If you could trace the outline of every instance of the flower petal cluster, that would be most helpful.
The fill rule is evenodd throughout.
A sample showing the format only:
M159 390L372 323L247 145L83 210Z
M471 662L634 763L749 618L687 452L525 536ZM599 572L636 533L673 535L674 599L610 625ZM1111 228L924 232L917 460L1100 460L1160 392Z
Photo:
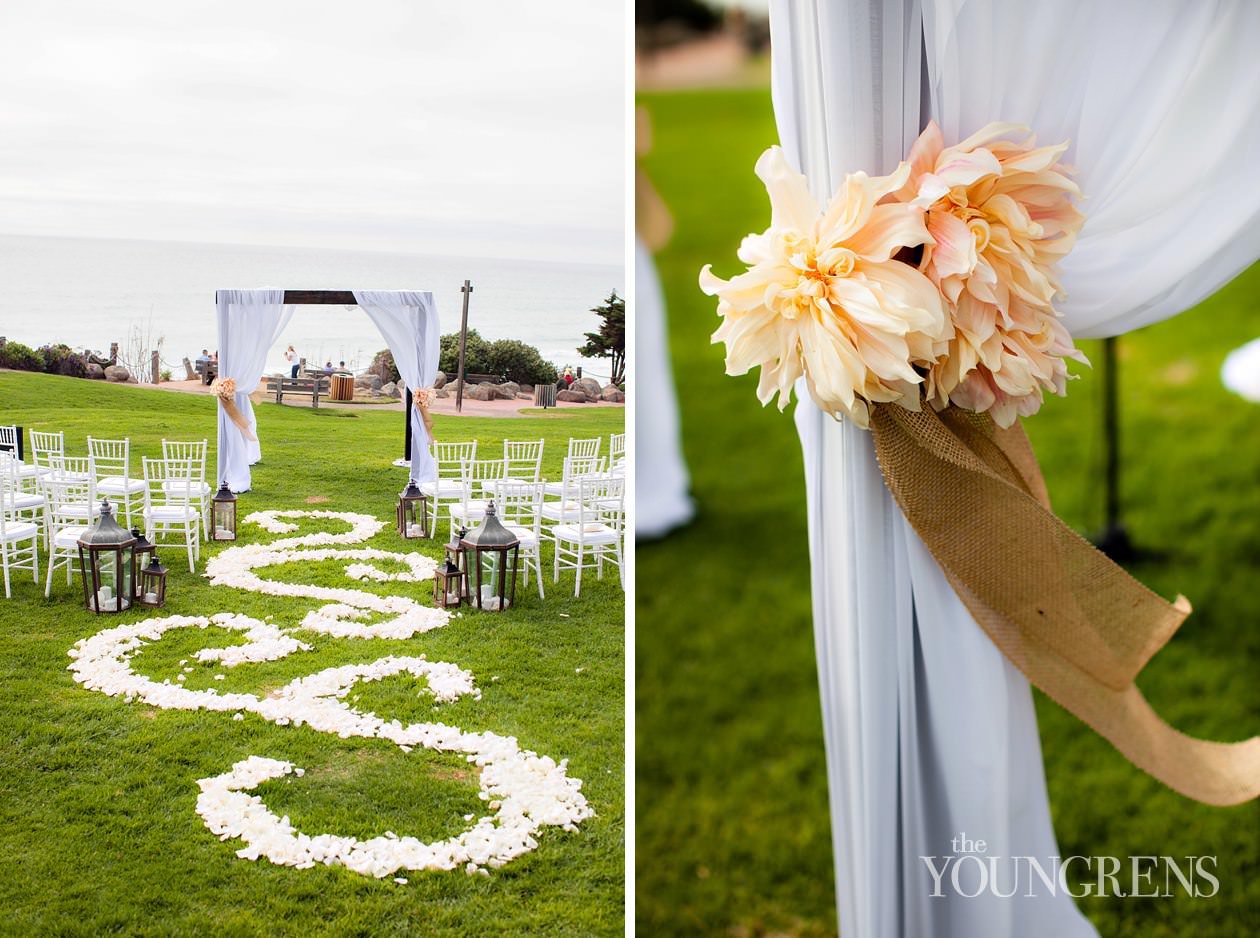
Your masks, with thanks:
M778 393L780 410L788 405L792 384L803 375L815 402L828 412L866 427L870 403L896 401L916 409L922 377L914 363L930 363L945 350L951 329L937 289L920 271L896 258L899 252L931 241L920 207L886 198L906 185L911 168L904 163L890 176L870 177L863 173L850 173L824 211L810 193L805 178L788 165L779 147L772 147L759 158L755 171L766 186L773 211L769 228L744 239L737 256L749 269L725 281L705 266L700 275L701 290L719 298L718 313L723 320L712 341L726 343L726 372L736 376L760 365L759 399L766 404Z
M1059 160L1069 144L1037 148L1028 127L994 122L955 146L946 147L939 128L932 122L895 172L882 178L850 173L825 209L814 200L802 175L790 167L777 147L765 151L755 169L768 190L772 211L770 227L744 239L737 254L748 270L724 281L707 266L700 273L701 290L717 297L721 324L712 341L726 343L726 373L736 375L760 366L759 399L765 404L778 394L780 410L786 408L793 383L803 376L815 403L833 415L867 427L871 404L892 402L916 411L924 398L939 410L951 404L991 415L1001 427L1040 409L1044 392L1065 393L1068 357L1086 363L1052 305L1061 291L1055 266L1071 249L1084 218L1073 202L1081 193Z
M920 269L938 286L950 312L954 327L948 350L928 371L926 392L937 410L951 404L989 414L1003 427L1040 409L1044 391L1064 395L1068 378L1066 358L1088 362L1074 346L1053 305L1060 288L1055 266L1071 249L1084 218L1072 201L1081 192L1059 161L1069 144L1037 147L1028 127L994 122L955 146L945 147L939 127L933 122L925 129L909 153L910 175L896 197L923 209L931 239L924 248Z

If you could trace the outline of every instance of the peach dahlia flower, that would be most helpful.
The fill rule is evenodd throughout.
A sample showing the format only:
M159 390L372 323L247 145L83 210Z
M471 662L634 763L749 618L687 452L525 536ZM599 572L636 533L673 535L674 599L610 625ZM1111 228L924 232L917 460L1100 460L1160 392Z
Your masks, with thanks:
M1052 304L1060 289L1054 266L1072 247L1084 218L1071 201L1081 192L1057 162L1069 144L1036 148L1028 127L994 122L953 147L944 147L940 128L932 121L909 153L910 175L895 197L925 210L930 237L919 268L940 288L954 323L947 353L928 370L925 394L937 410L951 403L976 411L988 411L1001 427L1039 410L1045 390L1063 395L1068 377L1065 360L1069 357L1088 364L1059 320Z
M944 353L951 329L937 287L914 267L894 258L898 251L930 242L921 207L886 197L907 185L911 166L904 163L890 176L870 177L861 172L848 175L824 212L810 194L804 176L790 167L777 146L760 156L755 170L767 188L772 208L770 227L743 240L737 256L749 269L726 281L714 275L707 264L700 274L700 289L719 298L717 314L724 319L712 341L726 343L726 373L736 376L760 365L759 398L765 405L778 393L780 411L789 403L792 385L803 373L815 403L834 416L847 416L862 428L868 425L870 403L896 401L917 410L922 377L913 364L929 365Z

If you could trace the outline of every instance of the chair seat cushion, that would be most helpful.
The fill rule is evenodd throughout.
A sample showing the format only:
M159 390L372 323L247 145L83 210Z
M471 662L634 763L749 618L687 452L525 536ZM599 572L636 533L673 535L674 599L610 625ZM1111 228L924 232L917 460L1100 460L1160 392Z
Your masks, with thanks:
M68 526L59 530L53 535L52 542L55 547L75 547L80 539L88 530L88 526Z
M598 545L615 543L618 538L617 532L607 525L599 524L588 524L583 526L583 530L579 532L577 525L556 525L552 532L557 539L576 542L580 540L589 545Z
M506 523L505 527L519 540L519 547L523 550L527 550L536 548L538 544L538 540L532 528L525 527Z
M166 493L188 494L202 496L210 494L210 487L205 481L176 479L174 480L166 480L161 483L162 491ZM144 485L141 481L139 491L143 491Z
M97 491L103 494L126 495L144 493L145 484L142 479L128 479L121 476L112 476L101 479L97 484Z
M452 504L449 509L450 515L453 517L463 519L479 519L484 517L486 512L487 501L483 500L471 500L464 504Z
M580 512L580 503L573 501L568 501L561 503L544 503L541 507L541 513L543 518L556 521L577 519Z
M18 477L22 479L28 479L49 474L50 470L46 468L35 466L37 465L26 463L20 463L17 468Z
M435 497L442 498L457 498L463 493L463 486L461 481L456 479L437 479L439 480L420 483L418 487L423 494L431 498Z
M57 507L56 514L60 516L74 518L95 518L99 513L99 507L94 504L89 504L85 502L78 502L74 503L64 503Z
M0 497L0 505L10 510L16 510L20 511L43 507L45 500L43 496L32 494L21 493Z
M145 513L146 517L154 521L179 521L190 520L198 516L198 511L190 506L174 505L160 505L152 507Z
M4 542L11 542L24 540L36 537L38 533L37 525L27 522L7 522L2 535Z

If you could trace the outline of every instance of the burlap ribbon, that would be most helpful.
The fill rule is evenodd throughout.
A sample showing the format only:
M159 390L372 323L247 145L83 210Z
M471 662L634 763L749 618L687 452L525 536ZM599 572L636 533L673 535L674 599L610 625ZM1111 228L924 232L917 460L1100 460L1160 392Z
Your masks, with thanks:
M927 408L915 413L889 403L874 406L871 421L877 458L888 488L972 615L1003 653L1036 686L1107 739L1130 761L1181 794L1212 805L1233 805L1260 796L1260 736L1233 744L1194 739L1169 726L1155 713L1133 682L1144 665L1171 637L1191 610L1184 596L1170 604L1142 585L1053 515L1039 467L1022 428L999 429L989 417L951 407L938 414Z
M256 441L257 439L244 416L235 404L235 383L231 378L220 381L216 380L212 388L228 418L235 424L247 440Z

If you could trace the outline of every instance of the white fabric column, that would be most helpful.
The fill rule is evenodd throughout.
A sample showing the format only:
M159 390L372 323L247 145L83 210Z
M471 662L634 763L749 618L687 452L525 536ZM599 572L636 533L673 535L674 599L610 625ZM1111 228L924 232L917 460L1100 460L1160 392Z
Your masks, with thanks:
M392 354L396 365L409 393L431 387L436 377L439 359L440 328L435 301L431 292L405 291L354 291L355 299L377 326ZM418 410L413 408L411 412L412 438L410 461L410 479L418 483L437 479L437 469L429 448L430 441Z
M679 417L669 353L664 299L651 255L643 243L636 241L635 284L635 370L634 374L635 452L634 456L635 498L635 536L641 538L658 538L692 518L694 510L689 493L689 479L679 436Z
M1260 8L1245 4L1142 3L924 2L928 74L921 70L919 6L914 0L774 1L771 7L774 103L782 143L821 200L829 196L846 171L891 172L930 115L940 121L949 144L995 119L1029 123L1047 144L1072 136L1089 220L1064 268L1066 322L1077 336L1115 333L1174 314L1215 290L1260 254L1255 190L1239 180L1258 161L1256 21ZM930 879L918 857L952 853L949 839L961 832L988 841L989 855L1048 857L1057 853L1048 812L1034 715L1027 683L980 631L884 488L868 434L824 415L805 398L795 412L805 455L817 650L826 742L841 931L846 937L918 934L939 936L1090 935L1095 931L1065 898L928 898ZM934 111L918 106L925 77Z
M293 307L283 305L284 291L272 289L251 290L218 290L216 297L219 344L219 379L232 378L236 384L235 405L257 438L256 421L249 395L257 386L264 370L267 351L279 336L292 315ZM248 491L251 485L250 466L262 460L259 440L249 440L228 417L222 406L218 407L217 482L226 481L231 490L238 493Z

